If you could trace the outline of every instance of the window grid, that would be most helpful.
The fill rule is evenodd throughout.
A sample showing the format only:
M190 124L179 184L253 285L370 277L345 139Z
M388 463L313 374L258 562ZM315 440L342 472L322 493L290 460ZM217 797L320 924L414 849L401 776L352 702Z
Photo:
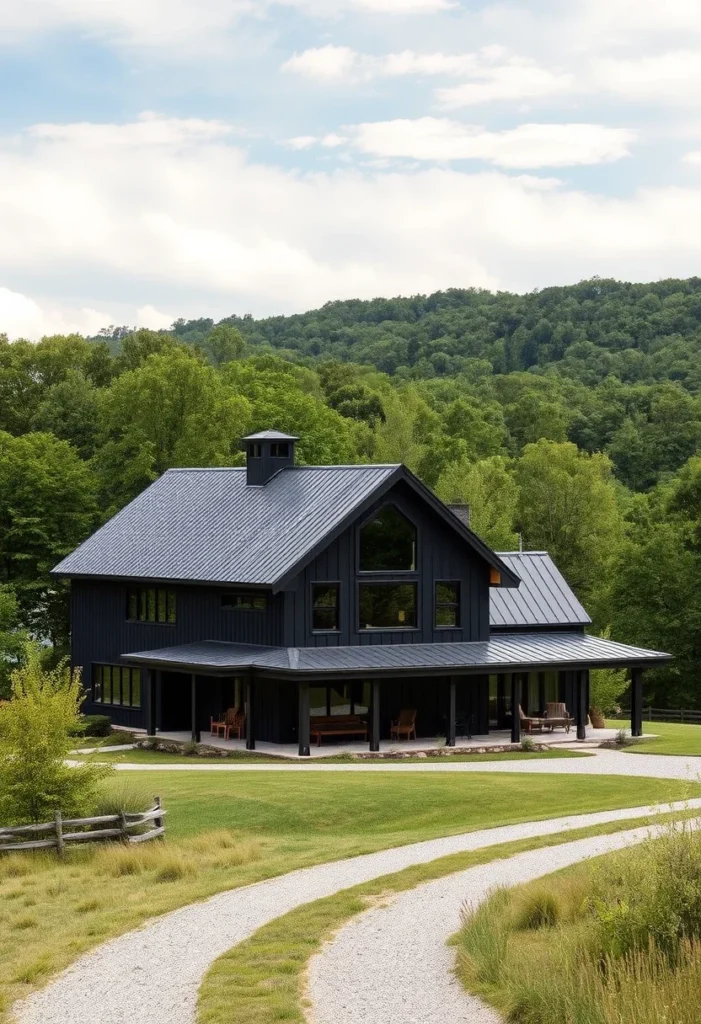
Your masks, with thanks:
M127 620L172 625L176 624L176 594L174 590L159 588L131 588L127 595Z
M460 581L435 581L435 628L460 628Z
M98 704L134 708L141 708L141 673L139 669L113 665L101 665L93 665L92 694L93 702Z
M312 628L314 632L336 632L340 629L339 606L339 600L340 584L332 582L317 582L312 584Z

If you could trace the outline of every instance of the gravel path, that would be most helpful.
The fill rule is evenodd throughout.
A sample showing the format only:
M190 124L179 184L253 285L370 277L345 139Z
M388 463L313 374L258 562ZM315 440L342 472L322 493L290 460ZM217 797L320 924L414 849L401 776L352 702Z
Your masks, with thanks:
M679 779L693 782L701 780L701 758L672 755L630 754L609 750L596 749L590 752L592 756L571 759L513 760L474 762L451 762L447 756L445 762L415 763L400 763L386 761L377 763L333 763L316 762L305 764L228 764L224 763L206 764L118 764L114 766L120 771L207 771L264 772L269 771L318 772L464 772L589 775L624 775L632 777L653 777L667 779Z
M159 918L140 929L104 944L80 959L52 983L14 1008L17 1024L149 1024L194 1024L197 994L203 975L214 960L266 923L303 904L415 864L426 863L449 854L483 848L503 842L543 835L550 835L585 826L625 820L662 811L701 807L701 799L662 807L638 807L499 827L410 845L296 871L280 877L224 893ZM540 852L539 863L554 864L555 851ZM504 865L487 871L493 885L502 875Z
M307 993L312 1005L307 1018L314 1024L446 1024L502 1024L502 1017L479 999L466 993L453 974L455 951L445 944L460 927L460 910L466 903L475 906L484 900L495 885L514 886L588 858L644 840L655 830L641 828L622 833L580 840L551 848L519 854L509 859L473 868L420 886L350 920L310 963Z

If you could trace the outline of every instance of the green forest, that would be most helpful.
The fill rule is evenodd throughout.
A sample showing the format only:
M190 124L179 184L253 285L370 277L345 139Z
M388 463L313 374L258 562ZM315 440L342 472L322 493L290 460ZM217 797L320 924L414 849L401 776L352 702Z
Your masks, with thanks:
M335 302L305 314L263 319L233 315L222 320L178 320L164 333L110 326L94 338L55 335L37 343L0 337L0 697L11 665L29 634L50 645L57 659L69 649L67 589L48 575L54 564L170 466L242 465L241 436L270 427L299 434L298 459L304 463L404 462L445 500L470 503L474 530L497 550L548 549L594 619L594 630L622 641L670 651L677 657L672 667L649 674L645 699L657 707L701 707L701 277L637 285L597 279L522 295L455 289L429 296Z

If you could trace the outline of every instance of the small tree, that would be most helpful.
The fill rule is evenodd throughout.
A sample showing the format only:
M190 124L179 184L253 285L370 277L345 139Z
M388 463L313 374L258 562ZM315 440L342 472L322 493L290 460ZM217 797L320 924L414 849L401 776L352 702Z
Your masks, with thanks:
M75 741L70 734L77 723L83 694L78 676L73 678L65 661L53 670L45 671L42 666L40 651L34 644L27 647L25 663L12 673L12 700L0 708L0 822L15 824L48 820L58 808L66 815L78 815L86 809L94 797L97 784L111 769L107 766L86 764L70 768L65 762Z
M593 709L597 710L605 717L610 717L618 712L622 695L629 685L626 670L609 668L605 669L592 670L590 674L590 704ZM611 630L608 628L603 630L601 635L603 639L609 639Z

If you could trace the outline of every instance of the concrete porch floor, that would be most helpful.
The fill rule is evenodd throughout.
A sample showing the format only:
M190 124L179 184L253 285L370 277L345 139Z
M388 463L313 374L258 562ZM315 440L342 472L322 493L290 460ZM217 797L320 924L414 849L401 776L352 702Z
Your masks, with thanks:
M580 748L614 738L618 730L586 728L586 741L577 741L575 729L568 734L561 728L554 732L534 733L531 737L535 743L543 743L550 747L565 746ZM477 736L470 739L457 737L455 750L467 753L476 749L489 749L511 744L511 730L498 730L483 736ZM336 742L326 737L322 746L311 745L311 758L321 758L341 754L368 754L368 743L363 741ZM394 752L408 754L415 754L437 749L436 738L420 738L416 740L394 741L381 740L380 753ZM276 744L256 740L256 752L283 758L299 758L297 744ZM227 741L204 732L200 735L202 744L220 749L245 751L245 740L232 739ZM187 731L162 732L156 733L160 739L188 742L192 735Z

